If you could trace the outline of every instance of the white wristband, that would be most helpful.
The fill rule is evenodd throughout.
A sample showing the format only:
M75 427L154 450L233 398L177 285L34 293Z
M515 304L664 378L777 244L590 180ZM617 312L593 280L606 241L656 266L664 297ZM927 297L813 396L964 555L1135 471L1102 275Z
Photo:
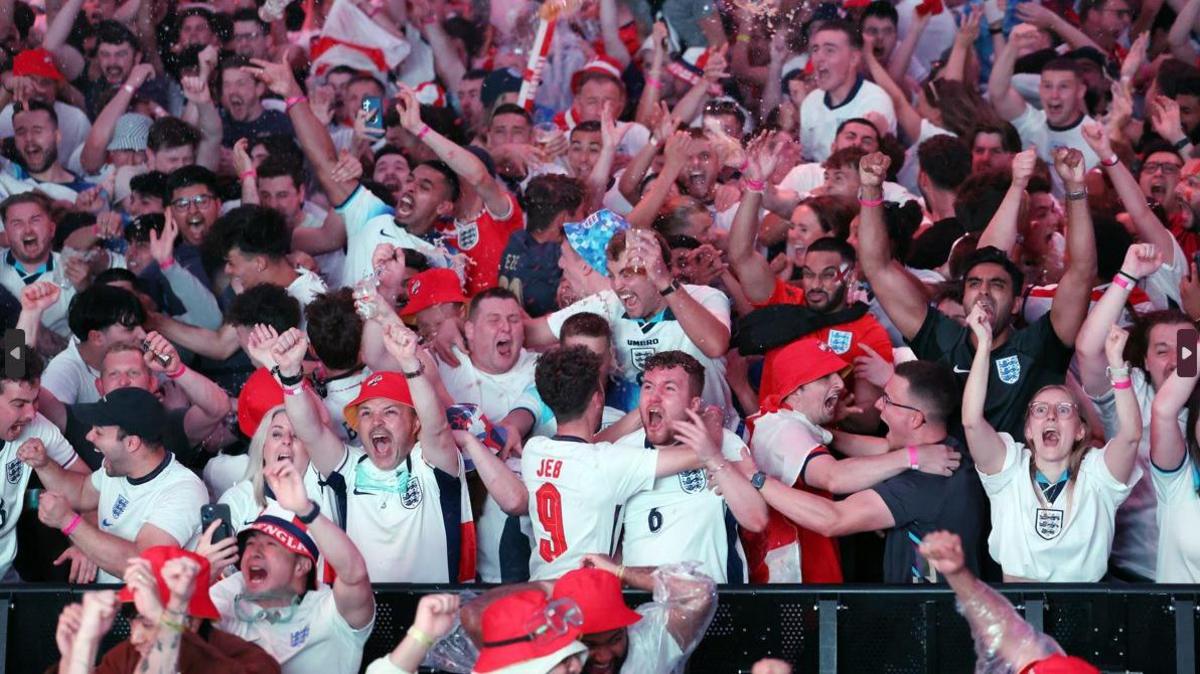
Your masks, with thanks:
M997 0L986 0L984 4L984 11L987 24L990 25L1003 21L1004 17L1004 13L1000 8Z

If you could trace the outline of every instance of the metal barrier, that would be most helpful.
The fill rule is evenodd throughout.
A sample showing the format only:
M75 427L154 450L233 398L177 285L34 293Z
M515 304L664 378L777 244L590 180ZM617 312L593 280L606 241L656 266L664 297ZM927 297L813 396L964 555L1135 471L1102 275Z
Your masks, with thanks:
M769 655L793 662L797 673L901 674L970 673L976 659L966 623L956 611L950 590L884 586L818 586L804 585L722 590L717 614L688 671L698 674L746 674L755 660ZM1069 652L1086 658L1106 672L1144 672L1148 674L1197 674L1196 618L1200 586L1077 586L1009 585L1002 590L1035 626L1039 624ZM0 586L0 673L42 672L58 658L54 635L58 613L65 604L79 600L80 587ZM428 592L479 588L390 585L377 586L378 612L374 631L367 644L363 665L391 650L409 626L418 598ZM119 619L102 648L106 649L128 635L128 624ZM632 606L648 599L645 595L632 593L626 597Z

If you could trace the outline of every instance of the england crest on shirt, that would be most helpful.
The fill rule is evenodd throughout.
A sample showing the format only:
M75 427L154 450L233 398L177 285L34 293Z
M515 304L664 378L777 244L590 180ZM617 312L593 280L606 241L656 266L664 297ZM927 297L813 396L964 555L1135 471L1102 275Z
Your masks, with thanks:
M703 491L707 485L707 481L704 469L694 469L678 473L678 476L681 488L686 494L693 494Z
M411 476L401 497L403 507L407 509L414 509L421 504L422 497L422 491L419 478L415 476Z
M1037 508L1035 516L1035 529L1039 536L1046 540L1053 540L1061 533L1064 521L1064 511L1060 509L1046 508Z
M23 463L18 459L12 459L6 466L6 476L9 484L16 484L19 482L22 472Z
M290 633L290 646L297 649L303 646L307 640L310 634L310 630L309 626L306 626L300 630Z
M847 353L851 346L853 336L851 332L838 330L830 330L827 339L827 343L831 350L839 355Z
M469 250L475 247L479 241L479 230L477 220L473 220L465 222L457 220L455 222L457 249L464 251Z
M1000 381L1006 384L1014 384L1019 380L1021 373L1021 368L1018 356L1014 355L997 360L995 363Z

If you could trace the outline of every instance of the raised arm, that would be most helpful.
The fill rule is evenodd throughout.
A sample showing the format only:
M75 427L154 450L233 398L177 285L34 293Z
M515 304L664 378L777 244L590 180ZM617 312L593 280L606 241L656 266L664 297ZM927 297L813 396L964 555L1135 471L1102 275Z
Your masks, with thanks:
M617 181L617 187L622 196L632 204L640 199L639 189L654 160L665 143L678 128L678 121L672 114L666 103L659 103L659 115L653 126L655 130L650 142L645 143L632 158Z
M64 68L68 81L73 80L81 74L86 67L85 63L78 52L66 43L83 4L83 0L66 0L56 13L52 11L52 3L46 2L49 20L41 47L54 54L57 62L63 65L70 66Z
M906 136L911 139L919 138L922 118L910 102L909 98L888 72L886 68L875 58L873 50L869 45L862 52L869 72L874 82L884 90L892 100L897 117L897 121Z
M685 334L702 353L710 358L719 358L728 351L731 334L727 310L724 321L693 297L687 289L677 286L666 263L662 258L662 251L655 236L650 233L638 230L630 230L626 233L628 246L632 238L631 248L638 250L645 263L648 277L661 294L665 295L667 304Z
M756 250L755 241L759 226L759 214L765 186L777 163L777 145L767 136L753 142L749 149L749 162L745 174L746 187L734 217L726 243L729 262L749 300L756 304L766 303L774 291L775 278L766 259Z
M1018 92L1010 86L1016 59L1019 33L1038 30L1033 26L1023 24L1016 27L1004 49L997 55L990 74L988 84L989 99L997 113L1006 121L1012 121L1025 112L1027 104Z
M384 344L388 352L396 359L407 382L420 425L419 438L424 458L428 464L452 476L457 476L460 472L459 452L446 420L445 408L436 392L437 369L431 358L420 349L418 336L400 322L394 321L387 324L384 335Z
M1168 34L1168 42L1171 53L1176 58L1186 63L1196 63L1200 56L1191 43L1191 36L1197 25L1197 20L1200 16L1200 0L1189 0L1179 12Z
M883 199L882 185L891 161L883 153L873 153L860 160L860 223L858 233L858 256L863 272L882 307L906 339L911 339L917 334L927 315L928 308L921 283L892 258L890 244L882 209Z
M694 141L689 131L675 131L667 141L664 151L664 164L659 174L647 188L627 218L632 228L650 229L662 206L670 194L672 186L684 168L689 157Z
M1103 54L1104 50L1078 28L1073 25L1062 16L1048 8L1036 3L1020 3L1016 8L1016 15L1022 21L1055 33L1073 49L1091 48Z
M300 330L293 328L271 340L269 328L259 325L254 328L248 344L252 357L257 352L265 352L270 355L260 355L258 361L272 359L276 364L275 375L284 391L285 409L295 434L304 444L317 471L325 477L335 472L345 456L345 448L340 438L322 419L322 404L303 382L303 360L308 348L308 339Z
M507 191L498 180L490 175L482 161L471 152L427 126L420 118L420 105L412 89L403 86L399 94L396 108L403 128L418 138L457 174L465 182L473 186L482 199L487 210L499 221L507 219L511 214L511 205Z
M135 93L154 73L153 65L146 63L139 63L133 67L126 81L115 93L98 115L89 132L80 155L80 164L87 174L96 174L103 166L106 159L108 145L112 138L118 119L127 111Z
M1154 244L1140 243L1132 245L1128 250L1117 277L1109 286L1101 298L1090 311L1082 324L1075 342L1076 356L1078 360L1080 380L1086 393L1091 396L1101 396L1112 388L1106 372L1108 364L1105 353L1105 347L1110 327L1116 325L1120 318L1131 291L1140 279L1154 273L1162 264L1161 253Z
M201 139L197 148L196 163L215 171L218 167L223 133L223 125L219 113L213 100L207 79L200 76L184 76L181 81L184 94L188 102L187 107L195 114L197 126L201 133Z
M790 54L790 49L787 41L788 31L780 29L774 32L771 39L766 77L762 93L762 99L760 109L760 116L765 119L780 103L783 99L782 67Z
M1143 431L1140 407L1132 387L1129 375L1129 365L1123 355L1129 332L1114 324L1109 330L1105 346L1106 357L1111 371L1118 425L1116 434L1109 439L1104 455L1109 472L1122 483L1128 483L1133 472Z
M153 314L149 319L148 326L166 336L171 342L192 352L216 360L225 360L235 354L240 347L237 338L236 328L229 324L223 324L216 331L183 323L172 318L161 314Z
M1180 412L1188 402L1196 385L1197 377L1182 377L1176 371L1171 373L1156 394L1152 404L1150 430L1150 455L1153 466L1164 471L1173 471L1181 466L1188 450L1188 443L1178 421ZM1186 432L1193 433L1195 428L1188 428Z
M149 368L156 373L162 373L182 391L190 404L184 417L184 430L190 442L199 443L209 436L223 421L231 409L229 395L213 381L183 364L174 346L163 336L155 332L149 332L146 337L148 347L145 360ZM165 364L155 356L162 356L166 358Z
M472 460L478 475L490 494L506 514L516 516L528 514L529 496L528 491L521 478L512 471L499 456L483 445L475 435L466 431L454 431L453 436L457 443Z
M1087 196L1083 155L1079 150L1058 147L1054 156L1055 169L1061 178L1067 193L1067 237L1066 245L1067 267L1059 282L1051 307L1050 318L1056 335L1066 345L1073 344L1089 307L1091 294L1097 271L1097 257L1095 237Z
M646 83L639 101L635 117L635 121L649 128L654 128L654 118L659 105L662 89L662 81L667 48L666 42L668 35L666 23L659 21L654 24L652 31L652 52L650 66L646 74Z
M602 143L601 150L591 172L587 177L587 207L586 212L594 212L602 208L604 196L607 190L613 165L620 142L631 127L627 124L621 124L615 120L615 114L607 104L601 112L601 131Z
M979 34L983 10L982 6L978 6L970 12L956 33L951 51L945 66L938 78L950 81L963 81L965 77L966 66L969 56L974 53L976 40ZM998 54L1000 49L996 49Z
M1015 154L1012 160L1012 181L1000 205L987 226L980 236L978 244L979 248L991 246L1011 255L1018 238L1018 222L1026 188L1036 166L1037 159L1036 150L1031 148Z
M437 10L445 11L444 3L438 3L442 5L433 13L414 18L416 24L422 28L423 34L434 54L433 63L435 70L449 91L457 91L467 68L461 59L442 23L443 15L437 15ZM418 3L414 3L414 14L419 10L430 10ZM393 3L398 6L406 3Z
M896 46L887 64L887 73L894 82L903 82L917 45L929 22L932 17L932 13L923 13L918 12L910 24L908 33L904 37ZM864 49L864 55L871 53L872 49ZM873 53L869 58L874 59Z
M632 59L627 48L619 36L619 21L616 0L599 0L599 16L601 33L605 54L619 62L622 68L627 67Z
M375 601L365 561L358 548L345 532L319 511L319 506L310 500L302 478L291 461L279 461L264 468L264 477L281 506L302 516L316 513L316 518L307 528L325 561L336 574L332 589L338 612L351 628L357 630L371 624L375 614Z
M987 475L998 473L1003 467L1005 456L1005 445L998 433L985 417L985 409L992 343L992 321L980 304L975 304L967 318L967 322L977 342L971 368L963 391L961 417L969 450L978 470Z
M291 102L286 109L296 135L296 140L313 166L321 186L332 205L336 206L345 202L359 185L359 180L339 181L334 178L334 171L338 162L337 152L326 127L313 112L288 64L254 59L254 66L245 69L265 83L272 92Z
M1101 159L1101 166L1110 179L1135 228L1137 241L1155 245L1162 258L1163 265L1174 266L1174 237L1149 207L1146 199L1136 179L1114 152L1106 130L1102 124L1093 122L1083 125L1081 131L1085 140ZM1175 110L1179 109L1176 103Z

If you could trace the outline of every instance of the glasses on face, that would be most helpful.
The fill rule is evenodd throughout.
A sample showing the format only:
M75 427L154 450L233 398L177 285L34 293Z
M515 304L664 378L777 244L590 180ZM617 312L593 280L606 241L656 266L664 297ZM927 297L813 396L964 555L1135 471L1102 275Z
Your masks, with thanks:
M811 281L817 279L824 284L834 283L842 279L846 267L836 269L832 268L827 268L818 274L805 267L800 270L800 276L803 281Z
M891 406L919 413L923 415L923 411L916 407L899 403L890 398L885 392L881 398L885 406Z
M527 642L540 643L556 639L573 631L577 631L582 627L583 621L582 610L572 599L563 598L549 602L543 610L534 614L526 624L524 635L504 640L485 642L485 647L494 648Z
M234 42L247 41L252 41L257 39L262 36L258 33L234 33L232 37Z
M1177 175L1181 172L1182 166L1168 162L1152 162L1143 165L1143 172L1152 174L1160 172L1164 175L1172 176Z
M1028 408L1030 417L1038 420L1047 418L1053 408L1058 419L1072 419L1076 414L1076 404L1069 402L1060 402L1055 404L1039 401L1031 402Z
M214 198L211 194L199 194L191 197L183 197L176 199L171 202L171 206L178 211L186 211L191 207L202 208L208 205Z

